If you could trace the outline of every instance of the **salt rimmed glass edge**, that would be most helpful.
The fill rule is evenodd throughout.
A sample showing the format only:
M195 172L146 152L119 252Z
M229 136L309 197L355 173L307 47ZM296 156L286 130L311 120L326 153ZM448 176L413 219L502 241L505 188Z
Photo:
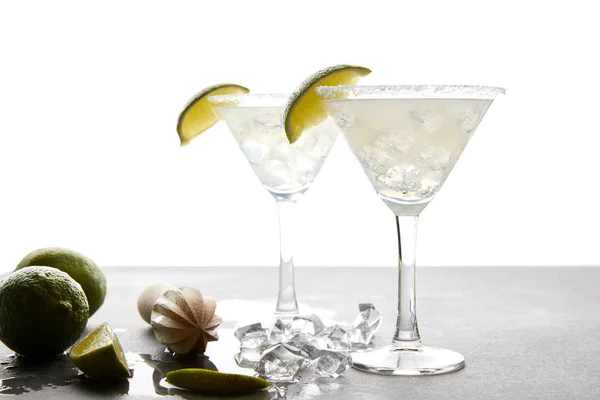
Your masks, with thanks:
M507 90L501 87L489 86L465 85L371 85L359 86L342 85L338 86L320 86L315 89L317 94L323 101L341 99L369 99L414 98L453 98L476 99L488 99L492 100L499 94L504 94Z
M276 107L281 106L285 106L291 94L260 94L248 93L246 94L237 94L215 95L211 95L207 97L208 102L212 104L215 107L250 107L271 106Z

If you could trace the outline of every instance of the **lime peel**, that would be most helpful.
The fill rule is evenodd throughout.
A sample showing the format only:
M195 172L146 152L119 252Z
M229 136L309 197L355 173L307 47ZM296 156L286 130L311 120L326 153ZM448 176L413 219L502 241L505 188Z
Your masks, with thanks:
M271 386L269 382L263 379L256 377L244 375L224 373L205 369L195 368L188 368L168 372L166 375L166 381L175 386L208 394L219 395L232 395L248 393L262 390Z

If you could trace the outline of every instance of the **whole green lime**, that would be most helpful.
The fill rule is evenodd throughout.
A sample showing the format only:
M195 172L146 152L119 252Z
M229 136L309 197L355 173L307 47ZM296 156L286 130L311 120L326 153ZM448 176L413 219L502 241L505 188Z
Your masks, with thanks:
M103 303L106 295L106 280L104 275L95 263L85 256L69 249L61 248L44 248L33 251L29 254L17 265L16 270L32 266L46 266L56 268L65 272L81 285L89 303L89 311L91 317L100 307Z
M80 285L67 274L55 268L47 267L30 267L14 272L0 283L0 341L18 354L33 357L45 357L63 352L78 340L86 325L89 315L89 308L86 296Z

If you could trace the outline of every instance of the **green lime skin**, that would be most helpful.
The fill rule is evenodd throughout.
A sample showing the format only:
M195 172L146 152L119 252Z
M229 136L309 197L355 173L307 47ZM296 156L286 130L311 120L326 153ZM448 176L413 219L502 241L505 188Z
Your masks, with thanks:
M26 267L35 266L44 266L53 267L65 272L71 276L74 280L80 284L86 295L89 305L89 312L91 317L100 307L103 303L106 295L106 280L104 275L95 263L85 256L74 251L64 248L43 248L34 251L27 255L16 267L15 271Z
M89 308L86 296L80 285L64 272L50 267L31 267L14 272L0 283L0 341L19 355L35 358L46 358L63 352L77 341L85 328L89 315Z

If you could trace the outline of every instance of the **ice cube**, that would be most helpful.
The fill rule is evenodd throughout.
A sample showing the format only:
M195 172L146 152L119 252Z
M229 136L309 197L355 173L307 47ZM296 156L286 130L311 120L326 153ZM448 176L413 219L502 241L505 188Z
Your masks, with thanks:
M294 354L294 347L282 343L278 343L265 351L260 359L253 368L262 378L275 382L297 382L296 375L307 361L304 357Z
M270 149L269 146L262 142L252 138L248 137L242 140L239 146L249 162L253 164L260 164L265 158L269 152Z
M421 186L418 192L418 196L425 199L432 197L439 191L441 185L439 180L429 179L423 179L421 182Z
M317 362L316 371L318 374L324 377L336 378L338 377L352 367L353 363L349 352L341 351L323 350Z
M275 160L270 160L266 163L260 166L256 166L255 171L261 182L268 187L275 187L275 188L287 185L295 179L294 172L290 170L288 164L282 161L274 159Z
M291 323L291 329L290 333L293 335L298 333L315 336L320 332L325 329L325 326L321 320L316 314L305 316L295 316Z
M370 343L381 325L382 319L382 314L370 303L361 303L359 306L359 314L353 323L352 328L347 331L347 338L353 349L367 347Z
M254 368L255 364L259 361L262 356L263 352L265 348L260 347L256 348L241 348L239 353L238 353L233 357L238 365L243 368Z
M319 357L321 351L314 343L310 338L303 334L299 333L294 335L294 336L286 343L293 346L303 351L307 356L310 360L314 360Z
M328 328L324 331L325 335L324 336L329 340L326 342L328 349L341 350L351 350L351 345L346 334L347 333L347 329L339 325L334 325Z
M451 159L450 153L444 149L440 147L431 145L433 146L429 146L419 154L419 160L421 164L425 166L428 170L433 171L441 171L449 168Z
M271 149L271 151L270 158L280 160L284 162L289 158L290 154L292 154L293 150L289 143L278 143L274 145L273 145Z
M272 324L269 329L269 334L268 339L272 342L284 342L291 336L290 329L290 324L288 321L284 321L280 319L276 319Z
M420 187L420 173L419 169L412 165L402 165L400 166L395 166L390 168L383 174L377 176L376 180L382 185L393 190L404 192L410 192L418 190Z
M257 348L264 345L268 341L268 337L266 331L258 331L254 332L248 333L242 338L240 348Z
M303 154L299 153L292 153L288 158L288 164L290 169L295 171L301 174L306 174L312 172L315 168L318 161L313 158Z
M269 395L268 400L284 400L287 398L287 394L288 386L286 385L279 386L275 385L273 385L268 389L268 393Z
M334 135L329 132L323 132L318 132L317 140L314 146L310 151L311 156L315 158L324 158L329 152L334 143L335 139L335 135Z
M264 113L266 114L261 114L254 117L253 120L256 130L262 133L275 134L282 133L284 128L283 127L282 115L274 113Z
M397 158L402 155L409 153L416 143L416 133L409 130L397 131L389 130L378 132L377 138L373 144L373 146L377 152L383 152L394 158Z
M441 128L443 121L442 115L440 111L435 109L413 109L409 111L409 113L412 119L418 123L423 129L425 131L429 133L433 133Z
M345 131L349 130L353 127L355 123L355 119L352 114L340 109L332 110L332 116L339 127Z
M245 335L250 333L261 332L266 333L266 329L263 328L261 323L256 323L248 325L237 328L235 332L234 331L234 336L241 342Z
M474 111L470 110L463 114L461 125L463 132L464 133L469 135L473 133L480 119L480 114Z

